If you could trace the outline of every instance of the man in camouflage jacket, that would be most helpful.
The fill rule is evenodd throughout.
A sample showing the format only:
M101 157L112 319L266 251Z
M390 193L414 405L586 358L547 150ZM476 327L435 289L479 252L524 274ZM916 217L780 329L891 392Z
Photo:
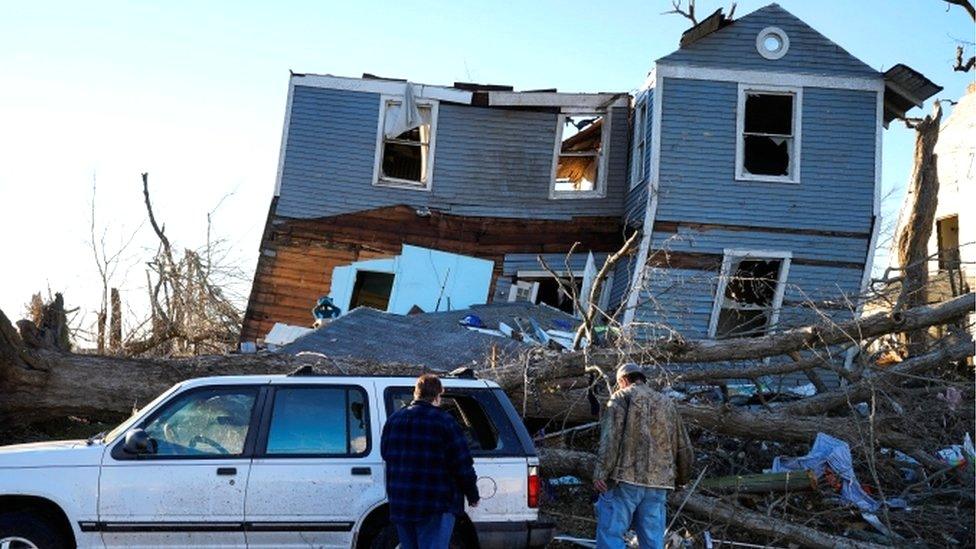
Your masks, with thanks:
M687 482L694 459L693 451L682 421L673 402L667 397L649 387L640 367L634 364L626 364L617 370L618 390L611 396L601 420L601 435L597 463L594 473L594 486L600 495L596 505L597 525L597 548L602 549L625 548L624 534L632 525L636 531L640 548L664 548L665 515L668 491Z

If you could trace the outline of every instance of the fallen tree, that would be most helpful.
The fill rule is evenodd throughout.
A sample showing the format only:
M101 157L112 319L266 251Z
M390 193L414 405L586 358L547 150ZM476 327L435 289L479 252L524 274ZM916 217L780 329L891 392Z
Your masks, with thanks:
M67 353L23 339L0 310L0 390L5 397L0 402L0 421L14 417L21 422L41 421L71 414L90 417L118 417L145 403L174 384L185 379L213 375L286 373L307 364L327 373L392 373L411 374L424 371L420 365L382 364L310 354L293 356L283 354L221 355L173 359L112 357ZM967 315L976 305L976 294L970 293L942 303L890 314L880 313L840 324L804 327L755 338L652 343L633 350L600 349L562 354L543 349L534 350L523 364L508 364L480 370L478 376L498 382L531 418L558 418L564 421L593 419L588 397L594 394L584 374L586 366L597 364L612 368L626 360L680 362L728 361L763 357L849 342L857 342L866 337L951 323ZM849 388L820 394L808 404L799 403L792 410L755 412L724 406L681 404L681 413L692 425L735 436L760 436L766 440L805 441L824 431L849 440L862 430L860 417L805 417L858 399L877 382L905 372L917 375L940 363L973 355L971 338L960 336L954 345L914 358L878 378L872 377ZM879 416L874 427L878 442L921 457L921 461L934 465L930 456L920 454L919 439L897 431L895 423ZM757 366L741 368L724 367L679 375L677 379L714 380L732 377L751 378L770 372L771 366L760 362ZM819 357L787 363L798 369L815 367L822 362Z
M540 347L507 364L486 362L478 372L479 377L499 382L525 417L546 420L547 433L594 420L593 406L608 395L604 378L597 374L630 359L652 364L676 364L681 368L666 375L670 381L720 385L729 379L748 379L827 366L824 349L837 344L860 348L864 340L886 334L959 323L976 305L976 295L970 293L942 303L891 313L880 313L840 324L809 326L754 338L718 341L665 341L618 349L596 348L565 354ZM0 422L28 423L73 415L115 422L181 380L211 375L288 373L303 365L328 374L386 374L415 375L425 370L422 366L380 363L308 353L296 356L285 354L218 355L169 359L90 355L65 352L32 322L18 322L18 329L0 312ZM965 331L950 328L949 335L922 354L883 368L874 364L846 376L847 385L791 403L749 409L723 404L681 401L677 406L683 418L701 433L714 433L732 440L759 440L781 444L810 443L820 431L844 439L859 456L875 456L880 447L894 448L911 456L931 472L945 469L934 453L944 442L913 431L917 427L891 407L875 407L874 398L881 393L889 400L907 384L932 374L937 368L973 355L973 340ZM874 547L867 544L766 515L731 501L696 493L678 492L671 501L684 503L684 512L780 540L815 547ZM571 475L587 479L592 467L592 454L544 448L540 460L547 476ZM679 366L684 363L730 362L753 359L748 365ZM870 401L871 413L866 416L853 410L861 402ZM548 436L543 446L562 441L562 436ZM790 357L780 362L762 360L777 355ZM592 436L592 428L567 431ZM57 303L47 311L57 318Z
M764 515L716 497L707 496L688 489L670 493L668 502L672 510L681 509L700 516L708 521L728 524L766 535L771 538L796 543L806 547L820 548L879 549L882 545L857 541L844 537L825 533L809 527ZM559 449L544 449L539 451L543 474L554 478L570 474L589 482L595 463L595 455L587 452Z

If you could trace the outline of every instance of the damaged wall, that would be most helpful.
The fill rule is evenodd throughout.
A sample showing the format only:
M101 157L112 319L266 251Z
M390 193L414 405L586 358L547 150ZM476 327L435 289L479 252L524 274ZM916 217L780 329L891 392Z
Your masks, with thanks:
M869 235L874 194L877 115L875 92L805 87L802 98L802 133L799 184L735 180L737 84L733 82L665 78L663 88L662 134L660 168L661 191L655 219L659 220L837 231Z
M869 246L875 181L876 95L872 92L804 88L802 108L801 176L800 183L741 181L734 178L737 83L664 78L663 91L664 102L660 167L661 186L649 254L668 255L664 264L698 273L674 273L668 292L653 300L659 305L644 305L636 318L646 322L672 322L685 336L706 337L719 269L725 249L779 250L793 253L780 323L809 322L809 314L785 309L813 299L822 308L839 307L852 314L851 304L858 293ZM680 291L671 285L695 278L712 278L712 284L695 283ZM668 302L678 296L694 305L687 307Z
M491 261L404 244L400 254L392 258L367 260L333 268L330 295L334 304L346 314L355 307L352 301L358 271L389 273L392 277L388 304L387 308L373 307L397 314L408 314L415 306L426 312L456 310L487 302L494 266Z
M644 244L650 268L633 314L636 336L669 337L676 331L686 338L728 337L730 319L768 319L767 329L803 325L818 318L845 319L853 316L866 267L875 222L880 146L879 94L883 87L883 76L777 5L771 4L658 60L652 79L655 87L643 93L660 101L659 119L649 116L645 132L659 131L657 147L650 147L649 180L637 188L657 183L657 195L645 202L653 227ZM727 290L742 253L752 260L776 264L774 305L737 301ZM782 39L778 56L762 49L764 32L774 32ZM634 204L634 190L626 202Z
M616 250L622 243L621 219L627 186L629 115L627 106L609 108L604 170L606 179L605 196L555 200L549 197L559 108L545 107L478 107L440 101L434 127L431 190L379 186L372 184L381 102L379 93L306 86L295 76L281 162L280 188L271 209L243 328L242 341L258 339L277 321L304 326L312 322L310 311L319 297L329 294L334 268L365 260L394 257L407 244L494 261L488 299L492 297L507 254L565 254L578 240L581 250L603 253Z
M432 188L426 191L372 185L380 95L372 93L295 85L293 95L277 215L292 218L316 218L403 204L419 208L431 208L458 215L566 220L576 216L621 216L627 185L628 139L628 108L611 108L608 152L606 197L551 201L549 191L557 117L554 109L522 110L468 106L441 102L436 125Z
M576 242L595 253L615 251L622 245L622 228L619 217L583 217L570 220L537 220L455 216L436 212L420 215L410 206L396 206L318 219L299 220L276 217L272 206L242 331L242 341L252 341L262 337L277 322L305 326L312 323L311 309L318 298L329 294L333 269L363 260L393 257L400 254L404 243L494 261L493 284L502 273L505 256L510 253L544 253L563 254Z

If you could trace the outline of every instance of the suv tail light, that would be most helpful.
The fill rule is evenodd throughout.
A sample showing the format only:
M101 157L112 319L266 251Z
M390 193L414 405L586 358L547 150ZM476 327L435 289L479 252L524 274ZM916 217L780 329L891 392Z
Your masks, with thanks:
M527 487L527 503L529 508L538 508L539 506L540 479L538 473L538 466L531 465L528 466Z

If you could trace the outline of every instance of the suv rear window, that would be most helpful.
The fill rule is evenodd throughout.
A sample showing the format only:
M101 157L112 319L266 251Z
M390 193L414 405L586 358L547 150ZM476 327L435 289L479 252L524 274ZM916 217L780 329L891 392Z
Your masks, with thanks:
M450 413L462 428L473 456L516 456L520 457L528 455L517 433L509 418L492 391L485 389L457 389L447 388L442 398L441 408ZM386 409L388 416L408 405L413 399L413 387L388 387L385 392Z

